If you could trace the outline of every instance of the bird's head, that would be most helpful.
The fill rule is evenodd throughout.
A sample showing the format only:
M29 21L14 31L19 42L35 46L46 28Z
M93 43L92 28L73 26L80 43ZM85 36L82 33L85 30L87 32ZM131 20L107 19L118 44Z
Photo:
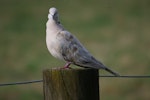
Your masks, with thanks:
M61 23L59 21L59 17L57 9L54 7L53 7L49 9L48 19L51 20L53 20L57 23Z

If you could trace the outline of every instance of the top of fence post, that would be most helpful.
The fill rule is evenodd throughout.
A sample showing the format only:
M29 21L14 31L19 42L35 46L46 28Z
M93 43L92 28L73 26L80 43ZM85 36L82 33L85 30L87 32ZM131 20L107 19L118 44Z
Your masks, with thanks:
M98 70L94 69L84 68L86 69L48 69L43 71L43 82L44 96L45 100L99 100L99 83Z

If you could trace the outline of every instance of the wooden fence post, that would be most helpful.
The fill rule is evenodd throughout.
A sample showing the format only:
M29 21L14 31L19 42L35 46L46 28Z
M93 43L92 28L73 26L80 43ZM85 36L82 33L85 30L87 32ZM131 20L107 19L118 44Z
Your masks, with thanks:
M99 100L99 85L98 70L94 69L84 68L86 69L48 69L43 71L43 82L44 96L44 100Z

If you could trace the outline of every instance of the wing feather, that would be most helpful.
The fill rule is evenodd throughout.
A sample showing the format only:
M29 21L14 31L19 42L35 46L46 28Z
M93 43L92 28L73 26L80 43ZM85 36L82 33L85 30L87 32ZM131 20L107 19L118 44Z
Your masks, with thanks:
M104 65L100 62L95 59L84 47L76 37L71 34L67 31L63 31L58 35L61 35L63 40L62 45L61 53L65 61L70 62L71 62L76 65L84 67L92 67L92 68L94 67L98 69L100 68L104 68Z

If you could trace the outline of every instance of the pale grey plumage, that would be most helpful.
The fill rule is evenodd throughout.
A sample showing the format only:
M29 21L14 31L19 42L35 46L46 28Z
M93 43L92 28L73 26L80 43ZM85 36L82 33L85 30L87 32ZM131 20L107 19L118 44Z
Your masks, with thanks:
M66 67L69 67L70 64L74 64L83 67L93 68L100 69L104 69L117 76L120 75L109 69L105 66L99 61L94 58L84 47L75 36L74 36L69 32L63 28L59 21L57 9L53 7L54 8L50 8L49 12L48 19L46 26L46 41L47 47L51 54L55 57L66 61L67 63Z

